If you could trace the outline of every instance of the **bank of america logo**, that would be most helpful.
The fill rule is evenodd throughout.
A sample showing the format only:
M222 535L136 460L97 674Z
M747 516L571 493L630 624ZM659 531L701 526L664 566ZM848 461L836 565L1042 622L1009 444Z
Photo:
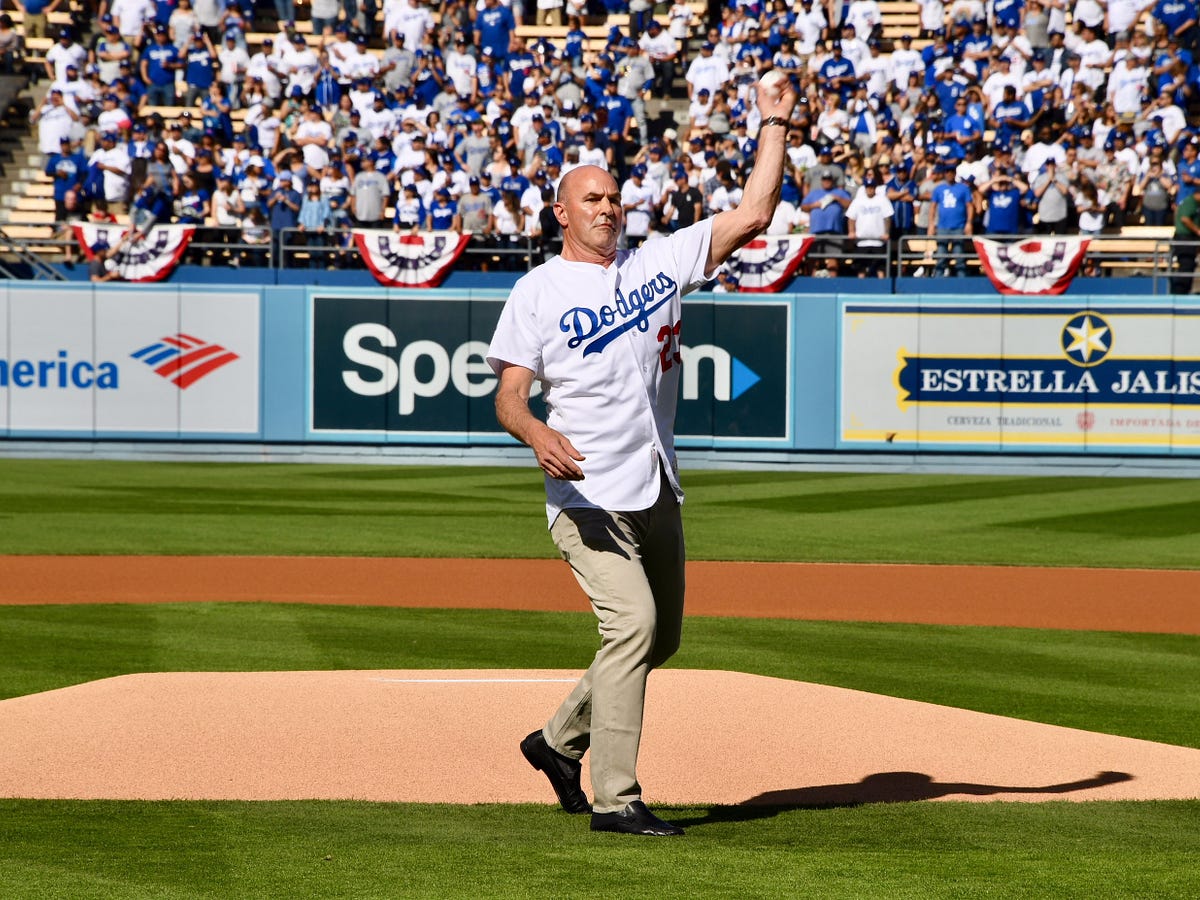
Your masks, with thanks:
M163 338L131 354L133 358L140 360L162 377L185 389L210 373L238 359L238 355L217 344L213 344L187 334L179 333Z

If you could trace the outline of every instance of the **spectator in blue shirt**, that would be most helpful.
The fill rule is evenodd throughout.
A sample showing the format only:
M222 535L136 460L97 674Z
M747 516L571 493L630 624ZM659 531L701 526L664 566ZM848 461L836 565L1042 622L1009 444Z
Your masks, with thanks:
M909 170L902 165L894 164L889 169L890 179L884 184L884 192L894 208L890 232L893 244L899 249L900 239L915 232L915 204L918 194L918 186L912 178Z
M933 87L944 65L948 65L952 62L953 56L944 33L939 32L934 37L933 43L926 46L921 52L926 87Z
M68 193L72 191L78 192L83 183L88 168L87 160L81 152L73 149L70 137L65 134L60 140L60 150L49 155L44 171L54 179L53 188L56 221L64 225L68 220L66 202Z
M413 81L413 101L432 105L437 97L441 93L443 85L448 82L448 77L445 72L440 54L419 50L415 52L416 64L411 76Z
M146 96L148 104L156 106L174 106L177 101L175 86L176 71L184 66L178 50L170 41L166 27L160 25L155 28L154 43L144 51L140 65L141 76L147 87Z
M513 50L505 57L504 66L510 94L518 105L525 99L525 82L526 78L534 68L536 63L533 55L526 49L524 39L518 36L513 39Z
M436 191L434 200L431 205L428 212L429 228L435 231L461 231L461 224L459 218L457 205L451 198L448 190L443 188Z
M64 254L67 265L73 265L75 256L75 242L69 223L83 218L85 203L82 190L88 167L87 159L81 152L73 149L70 137L65 135L60 138L60 150L49 155L44 172L54 179L53 190L56 225L55 238L67 238Z
M810 215L810 232L815 235L839 236L846 233L845 211L851 203L851 196L844 190L835 186L833 175L829 170L821 173L820 186L810 191L802 200L801 209ZM837 239L826 239L815 241L809 253L819 256L835 255L841 251L841 241Z
M978 186L982 198L986 204L986 215L985 232L990 235L1014 235L1020 233L1022 216L1021 199L1025 191L1029 190L1029 185L1020 178L1020 171L1006 166L997 170L990 179Z
M995 131L996 140L1008 143L1016 139L1023 130L1031 125L1032 119L1025 105L1017 99L1015 86L1006 85L1003 90L1003 96L993 109L988 123Z
M272 238L271 256L273 261L281 260L284 244L293 242L297 236L293 233L283 234L295 228L300 224L300 213L305 199L301 193L295 189L293 178L289 171L278 174L278 186L271 191L267 200L267 205Z
M948 146L950 159L961 160L965 157L967 146L975 144L982 136L979 126L968 114L966 97L961 96L955 100L953 113L946 117L943 124L942 139Z
M508 54L512 34L517 27L511 10L506 6L502 6L498 0L485 0L485 6L477 12L475 20L475 43L483 51L490 51L495 58L504 58Z
M575 16L571 16L568 25L569 29L565 37L563 52L565 58L575 65L581 65L584 53L584 47L587 40L587 34L583 31L581 18Z
M818 73L820 85L823 90L837 91L843 103L849 100L856 90L858 80L856 76L854 64L842 55L842 49L840 40L833 40L832 45L832 57L822 64Z
M624 169L625 143L629 137L629 133L635 123L633 106L628 99L617 94L618 81L613 77L607 83L604 95L599 106L607 110L607 118L603 130L608 143L611 163L620 171Z
M973 202L971 188L956 180L954 164L942 163L936 169L945 179L933 188L927 233L931 237L938 234L935 271L935 277L945 277L951 256L955 261L956 276L965 276L965 242L961 236L973 234Z
M204 223L210 204L211 192L199 186L197 177L194 173L188 172L183 175L181 192L179 198L179 213L178 220L180 224L200 225Z
M759 26L751 25L748 30L748 39L741 44L736 56L737 61L751 60L757 70L763 63L771 60L773 54L769 46L762 38Z
M1166 27L1168 34L1177 38L1182 48L1196 52L1198 34L1197 23L1200 13L1195 0L1160 0L1152 7L1152 15L1155 20Z
M1177 205L1200 188L1200 148L1198 140L1194 138L1183 145L1182 158L1177 164L1177 174L1178 188L1175 200Z
M328 261L325 249L328 245L327 235L332 223L331 211L329 201L322 196L319 183L314 179L307 184L304 200L300 210L298 227L309 250L309 268L322 268Z
M206 96L210 87L215 81L216 54L206 34L201 30L195 34L187 50L185 77L187 85L184 101L184 106L191 107L199 100Z

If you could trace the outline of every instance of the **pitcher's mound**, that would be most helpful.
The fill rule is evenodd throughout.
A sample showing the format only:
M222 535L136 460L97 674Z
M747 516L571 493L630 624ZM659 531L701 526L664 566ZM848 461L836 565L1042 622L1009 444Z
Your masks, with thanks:
M0 797L176 799L340 799L460 803L553 801L549 786L519 755L518 741L547 718L580 673L563 671L416 671L134 674L0 702ZM765 803L805 805L938 799L999 800L1192 798L1200 795L1200 750L1079 731L813 684L721 671L664 670L651 676L639 773L649 802L662 804Z

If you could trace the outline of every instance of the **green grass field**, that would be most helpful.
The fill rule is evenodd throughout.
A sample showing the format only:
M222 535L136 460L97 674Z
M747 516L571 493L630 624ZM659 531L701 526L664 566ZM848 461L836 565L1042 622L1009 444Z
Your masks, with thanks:
M1183 897L1200 895L1200 802L1015 804L909 803L833 808L690 808L664 811L690 828L683 841L659 842L590 834L585 821L544 806L459 807L348 803L137 803L0 800L0 897L599 897ZM538 474L522 469L0 461L0 553L234 553L550 557ZM685 515L692 558L984 563L1194 568L1200 547L1200 480L688 472ZM823 683L1200 748L1200 637L695 617L688 620L676 666L729 669ZM127 671L585 666L595 646L590 615L245 604L167 605L0 607L0 697L13 697Z
M0 460L0 553L169 554L245 554L548 558L554 555L545 527L541 474L531 468L224 464L167 464ZM1200 566L1200 479L1048 478L734 471L684 472L685 520L692 559L902 562L1189 568Z

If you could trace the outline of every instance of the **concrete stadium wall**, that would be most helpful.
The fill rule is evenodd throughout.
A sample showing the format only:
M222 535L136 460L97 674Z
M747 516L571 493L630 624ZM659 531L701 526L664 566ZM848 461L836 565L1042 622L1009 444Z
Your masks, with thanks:
M906 454L925 451L1003 454L1196 456L1200 451L1200 303L1188 297L1073 295L1051 298L1005 297L979 293L876 294L694 295L687 299L678 426L680 448L704 450ZM437 291L402 291L350 286L162 285L46 285L0 284L0 437L11 440L163 441L336 445L508 447L514 442L496 426L491 404L495 380L482 358L506 294L501 290L446 287Z

